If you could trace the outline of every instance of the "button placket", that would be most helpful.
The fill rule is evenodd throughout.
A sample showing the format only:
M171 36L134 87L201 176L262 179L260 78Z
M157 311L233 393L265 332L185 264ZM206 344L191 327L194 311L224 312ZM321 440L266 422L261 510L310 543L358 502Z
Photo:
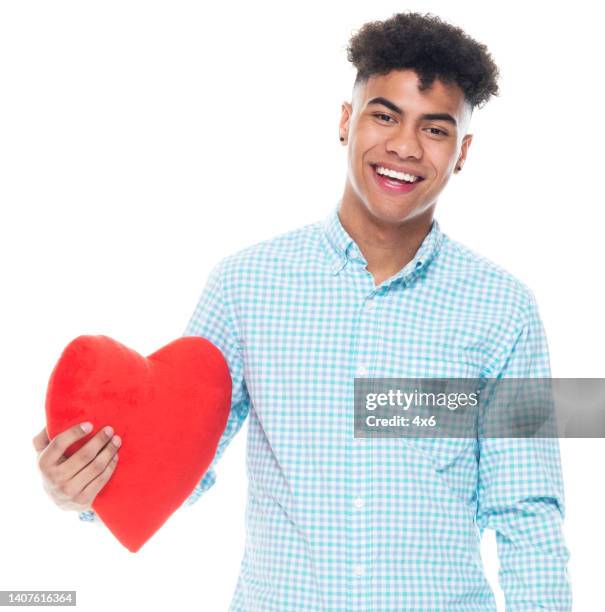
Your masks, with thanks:
M367 377L369 374L369 368L365 365L359 365L356 370L356 376L363 377Z
M372 524L369 513L372 507L370 496L372 473L372 440L367 438L355 438L353 432L353 441L349 447L349 453L351 470L349 492L350 539L348 549L349 555L349 572L350 596L348 609L352 612L365 612L367 608L367 592L372 570L371 562L372 556L371 546ZM369 274L362 277L358 274L359 288L363 290L358 308L355 334L356 339L353 359L354 377L367 378L372 375L377 351L380 344L380 319L377 315L379 301L386 291L375 288L373 279ZM355 420L352 405L350 419Z
M364 593L367 593L367 582L371 568L367 565L371 558L371 552L369 548L369 531L371 524L368 514L368 508L365 501L368 493L368 480L371 476L371 468L368 464L371 448L369 439L359 438L360 444L353 446L352 455L355 476L352 480L351 493L351 524L353 532L352 538L353 544L351 550L352 592L351 610L358 612L365 612Z

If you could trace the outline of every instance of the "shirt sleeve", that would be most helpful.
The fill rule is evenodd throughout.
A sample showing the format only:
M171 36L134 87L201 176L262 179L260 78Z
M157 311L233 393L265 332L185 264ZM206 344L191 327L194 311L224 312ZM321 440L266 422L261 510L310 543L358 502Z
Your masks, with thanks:
M97 514L92 510L89 510L78 513L79 520L86 522L94 523L99 525L103 524Z
M500 567L498 576L505 598L507 612L543 610L571 611L572 596L567 567L570 554L566 546L562 529L565 514L564 493L558 437L483 437L480 433L476 522L482 532L486 527L495 530ZM550 361L546 337L533 294L529 290L527 304L518 319L511 342L488 369L489 378L550 378Z
M233 314L232 305L226 297L223 286L224 280L224 259L212 270L188 324L182 336L200 336L209 340L221 351L227 362L232 380L232 398L230 412L225 429L220 438L214 458L203 477L183 504L189 506L196 502L216 481L216 464L235 435L241 428L249 412L250 400L245 381L241 345ZM103 524L93 510L79 513L79 520Z
M190 505L194 503L215 483L216 477L215 469L218 461L235 435L241 428L249 412L250 400L244 376L244 365L239 332L233 310L233 304L228 298L224 289L224 259L211 272L197 305L183 334L185 336L200 336L207 339L220 349L228 364L232 380L232 397L230 413L225 429L219 441L215 455L208 469L183 505Z

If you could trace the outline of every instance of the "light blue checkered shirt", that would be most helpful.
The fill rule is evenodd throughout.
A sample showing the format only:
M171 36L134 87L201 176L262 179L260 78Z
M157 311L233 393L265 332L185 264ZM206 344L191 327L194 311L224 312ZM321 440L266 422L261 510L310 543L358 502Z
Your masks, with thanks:
M217 461L248 418L246 544L230 611L280 612L441 610L446 611L496 611L495 598L484 575L480 553L480 535L486 527L496 530L500 567L499 580L506 596L507 611L571 610L571 590L566 567L569 555L562 532L564 497L557 438L426 439L353 437L353 385L355 377L549 377L550 369L547 343L533 293L511 274L445 235L435 221L412 261L376 288L364 256L340 223L337 204L326 219L251 246L221 260L212 271L184 335L203 335L220 348L228 362L233 382L231 414L211 466L185 504L192 504L215 483ZM80 514L82 520L94 519L94 512Z

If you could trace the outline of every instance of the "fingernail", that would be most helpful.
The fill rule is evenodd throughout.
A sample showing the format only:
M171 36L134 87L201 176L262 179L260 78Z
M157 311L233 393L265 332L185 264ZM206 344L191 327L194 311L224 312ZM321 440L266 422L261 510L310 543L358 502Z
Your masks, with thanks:
M121 442L121 439L119 435L115 435L112 440L113 444L117 446L120 446Z
M93 426L90 422L85 422L81 424L81 426L82 430L87 433L91 431Z
M111 436L113 433L113 429L111 426L107 426L104 428L104 432L108 435L106 436Z

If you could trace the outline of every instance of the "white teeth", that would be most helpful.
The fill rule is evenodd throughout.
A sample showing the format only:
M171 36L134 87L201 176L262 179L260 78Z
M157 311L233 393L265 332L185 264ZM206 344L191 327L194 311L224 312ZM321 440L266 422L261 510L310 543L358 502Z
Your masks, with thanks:
M399 172L379 166L375 168L378 174L384 175L401 180L404 180L408 182L416 182L419 178L417 176L401 172Z

